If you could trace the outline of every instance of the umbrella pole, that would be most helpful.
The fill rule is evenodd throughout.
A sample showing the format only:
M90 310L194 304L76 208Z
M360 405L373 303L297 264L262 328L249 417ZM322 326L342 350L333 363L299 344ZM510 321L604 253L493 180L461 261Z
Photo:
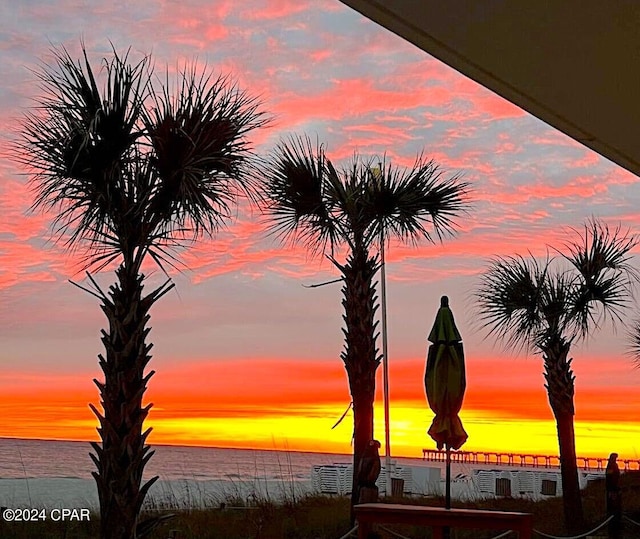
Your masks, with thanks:
M445 486L445 509L451 509L451 452L449 444L445 444L446 452L446 472L445 477L446 481ZM450 539L450 528L447 526L443 528L443 539Z
M449 444L445 444L446 452L446 470L445 501L445 509L451 509L451 459L450 448Z

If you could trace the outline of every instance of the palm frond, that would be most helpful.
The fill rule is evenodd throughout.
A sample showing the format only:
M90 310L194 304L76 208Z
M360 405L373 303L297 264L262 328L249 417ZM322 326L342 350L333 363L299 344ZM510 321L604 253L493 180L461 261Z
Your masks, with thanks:
M584 234L579 233L580 239L565 244L569 253L564 256L578 272L579 278L575 284L572 314L575 320L576 330L583 339L591 329L599 327L604 319L610 319L613 323L622 321L621 311L629 304L632 283L638 281L638 272L630 263L631 257L630 252L638 243L638 238L629 231L623 231L619 225L613 231L605 224L596 219L590 219L584 226Z
M575 279L569 272L552 272L547 270L540 282L541 286L540 309L544 322L544 326L538 337L538 344L543 344L547 338L561 336L570 341L576 336L570 332L574 318L572 308L574 303Z
M327 196L331 202L335 217L337 226L341 236L350 246L352 250L371 243L373 238L370 233L373 227L376 216L372 210L368 194L371 185L370 178L370 168L369 163L365 163L358 154L354 154L351 160L338 171L329 160L327 164L328 176Z
M415 243L422 237L432 241L433 232L440 238L456 229L454 218L467 210L468 185L456 176L444 180L434 163L419 156L413 168L407 171L381 163L377 173L372 160L364 160L357 154L339 170L325 156L320 145L315 151L309 137L292 137L279 145L269 158L266 166L268 179L264 194L266 212L273 222L270 229L285 239L306 239L314 251L322 250L328 244L346 243L353 249L360 245L368 246L379 239L382 230L386 237L394 236L406 242Z
M83 59L75 62L64 48L54 50L54 62L37 72L43 92L38 109L26 115L20 141L15 147L16 159L27 168L35 195L34 209L55 210L54 235L73 251L83 244L87 249L82 262L102 268L120 257L139 268L145 255L151 253L155 261L173 264L176 260L167 252L204 233L211 234L230 217L231 209L241 191L254 189L256 174L249 169L254 156L246 135L270 121L259 109L259 102L240 91L228 77L215 78L206 71L200 74L193 67L180 73L174 97L168 83L158 92L152 88L148 57L134 65L129 62L129 51L120 56L114 49L111 58L103 60L103 69L97 74L83 47Z
M84 62L74 62L65 48L53 50L55 61L52 66L44 66L36 72L44 93L35 112L26 114L21 138L16 149L16 159L31 172L31 186L35 193L35 200L32 209L55 209L59 212L52 225L58 238L66 238L68 247L87 239L92 246L111 242L115 224L127 210L123 186L126 181L121 167L128 162L130 149L140 134L137 126L143 101L148 89L146 77L146 58L134 66L128 63L128 53L121 57L114 49L112 60L103 60L104 84L100 91L92 67L84 50Z
M492 261L487 271L482 275L480 285L475 295L479 305L479 313L482 326L489 330L489 335L495 336L508 346L517 348L534 346L546 327L543 309L549 262L540 265L534 258L526 259L520 256L498 257Z
M445 235L454 234L456 227L455 218L468 211L469 184L460 180L458 174L445 179L434 161L425 159L423 155L419 155L411 169L402 169L384 161L372 168L373 162L366 165L371 171L368 193L370 211L375 215L373 235L378 235L383 230L385 237L394 236L404 242L415 244L421 239L434 242L434 235L441 241Z
M577 286L573 305L575 324L579 334L583 338L594 329L599 328L604 320L608 319L614 324L623 321L622 312L630 303L630 293L626 282L617 275L613 275L609 277L601 277L598 281L588 288L581 283Z
M262 190L263 211L269 219L268 224L269 231L284 241L297 241L306 243L312 253L324 252L328 245L332 246L339 241L334 217L331 213L331 204L326 192L328 186L336 186L335 178L327 169L327 163L322 146L318 144L314 147L309 137L291 136L279 143L266 160L264 167L265 179Z
M580 234L576 229L572 230L581 237L578 241L566 242L565 247L569 250L569 255L562 255L579 271L588 287L592 283L596 283L601 276L611 270L622 273L634 281L640 281L638 271L629 263L631 259L630 252L634 247L638 245L639 239L628 230L623 231L620 224L613 230L597 219L593 218L587 221L584 226L584 233Z
M633 323L632 327L627 330L627 340L628 344L627 349L628 354L630 355L638 368L640 368L640 319L636 319Z
M154 94L154 106L144 117L152 152L151 159L158 176L158 183L153 193L149 208L151 221L165 227L175 222L181 229L191 225L195 236L217 230L229 215L239 193L251 193L255 188L246 166L252 154L247 134L269 122L265 114L259 110L260 102L240 90L228 76L215 77L206 70L199 72L193 67L184 69L179 75L175 96L169 83L164 84L160 92Z
M490 329L490 333L505 339L508 345L525 345L541 348L551 339L560 337L567 341L582 339L608 319L614 323L622 321L622 309L628 305L630 297L630 287L635 278L635 270L631 267L629 251L637 244L636 238L618 227L613 232L599 221L591 220L585 225L584 234L579 239L565 245L570 254L559 253L578 271L565 270L550 271L551 258L543 264L538 264L532 256L528 261L519 256L496 259L483 277L477 296L482 323Z

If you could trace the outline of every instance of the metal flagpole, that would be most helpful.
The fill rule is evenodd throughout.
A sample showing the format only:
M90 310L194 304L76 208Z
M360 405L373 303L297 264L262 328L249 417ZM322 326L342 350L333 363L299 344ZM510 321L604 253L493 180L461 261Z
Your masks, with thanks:
M380 240L381 246L381 303L382 311L381 315L382 321L383 363L383 390L385 429L385 457L386 479L386 494L391 495L391 464L389 406L389 386L387 334L386 282L385 263L385 257L384 234L382 228Z
M392 495L391 476L392 467L391 460L390 435L390 417L389 394L388 350L387 324L386 285L385 250L384 221L380 230L381 278L381 311L383 356L383 391L384 411L385 433L385 458L386 480L386 496ZM383 165L380 161L376 173L377 178L381 183L384 174Z
M390 496L392 492L391 487L391 466L389 406L388 360L386 290L385 253L384 223L382 223L380 233L381 275L381 303L382 311L381 315L383 352L382 354L383 368L383 390L384 412L385 434L385 458L386 480L385 495ZM381 183L383 172L381 161L376 168L371 168L370 173L373 179Z

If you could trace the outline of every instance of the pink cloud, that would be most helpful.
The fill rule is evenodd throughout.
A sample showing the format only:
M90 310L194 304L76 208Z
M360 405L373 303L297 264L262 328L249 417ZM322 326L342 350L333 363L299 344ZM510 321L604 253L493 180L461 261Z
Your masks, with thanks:
M315 62L320 62L327 59L332 57L334 53L331 49L318 49L320 50L313 51L309 53L310 58Z
M608 191L607 183L600 178L595 176L582 175L571 178L565 184L553 185L539 181L514 187L503 186L500 190L476 190L474 194L475 200L485 200L501 204L520 206L533 200L542 200L565 199L571 201L579 199L586 199L600 196ZM496 171L488 168L483 172L488 175L495 176Z
M285 121L289 122L294 118L314 116L320 116L324 119L330 119L343 121L347 118L355 118L376 110L390 112L405 110L428 104L439 99L445 99L446 92L442 91L440 96L428 95L425 89L418 90L409 94L402 90L376 88L372 80L362 79L345 79L343 80L334 80L328 90L301 95L290 92L283 93L275 104L275 112L284 117Z
M485 115L492 121L497 120L518 118L527 115L524 111L510 102L485 88L471 79L464 77L456 76L452 81L452 90L455 95L461 96L472 103L472 107L481 114Z
M24 241L44 235L49 227L50 217L45 215L41 212L35 213L28 211L34 201L34 194L25 183L5 178L0 181L0 233L11 234L19 241Z
M211 24L206 27L204 34L206 38L209 42L214 41L225 39L229 35L229 31L227 27L221 24Z
M603 183L606 183L608 185L622 185L629 186L635 184L640 183L640 177L624 169L620 168L611 168L603 177Z
M0 255L2 262L2 267L0 271L0 286L7 287L21 283L32 282L55 281L56 277L53 272L53 267L60 268L64 266L64 256L59 251L52 249L43 254L43 250L28 243L21 243L13 241L0 241ZM51 268L46 270L41 267Z
M587 168L596 166L602 159L600 155L595 152L591 151L585 151L583 157L579 159L575 159L568 162L567 165L572 168Z
M584 149L583 145L571 138L556 130L549 129L545 132L541 133L533 133L530 138L532 143L538 145L547 145L555 147L567 147Z
M390 122L393 123L398 122L403 123L414 124L412 125L418 124L418 120L414 117L406 115L396 115L398 116L390 115L380 115L375 118L377 122L381 122L386 123Z
M416 139L407 133L407 129L398 127L396 128L376 123L371 124L367 125L362 124L345 126L342 130L347 133L373 133L386 136L389 142L387 145L391 146L393 145L397 145L398 141ZM358 145L355 141L354 144Z
M265 20L287 18L304 11L309 8L309 3L301 0L270 0L257 2L250 9L242 11L242 17L249 20L254 20L267 19Z
M461 76L451 68L433 58L428 58L418 61L411 61L401 64L393 74L393 78L402 86L423 89L427 95L431 96L432 100L427 102L428 106L451 104L453 100L462 100L468 103L464 111L456 110L452 108L441 110L436 113L438 119L443 120L446 114L454 114L451 119L457 118L467 122L482 116L486 120L514 119L526 116L525 112L505 99L490 91L470 79ZM433 99L434 95L441 98Z

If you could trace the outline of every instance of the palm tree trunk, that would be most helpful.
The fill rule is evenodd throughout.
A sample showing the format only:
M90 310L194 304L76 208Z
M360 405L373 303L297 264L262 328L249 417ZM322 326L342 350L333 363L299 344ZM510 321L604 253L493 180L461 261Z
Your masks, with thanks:
M358 503L359 489L357 474L361 460L370 440L374 438L373 415L373 407L375 396L375 382L376 370L380 362L376 345L376 329L375 312L377 308L377 300L373 279L378 268L375 259L369 259L366 249L355 249L348 259L345 266L336 264L343 273L344 279L343 295L345 348L341 356L347 372L354 413L354 450L351 507ZM351 512L353 522L353 508Z
M99 363L104 375L104 383L94 380L99 390L103 415L91 405L100 422L99 431L102 443L92 443L96 455L91 454L98 471L93 473L98 491L101 517L100 534L101 539L135 539L137 520L146 493L157 477L141 485L144 467L154 452L144 443L151 429L143 433L143 423L152 404L143 407L142 403L147 384L154 372L144 373L146 366L151 358L149 352L152 346L145 341L150 329L146 327L150 317L148 312L153 303L167 290L166 283L146 297L142 296L144 276L128 270L123 264L116 272L118 283L110 287L108 297L102 292L102 309L109 322L109 332L102 331L102 340L107 357L99 356Z
M559 446L561 472L563 492L563 505L566 529L571 534L577 534L584 530L584 518L576 458L574 424L574 383L575 377L571 368L571 359L567 359L570 347L570 343L559 337L553 339L543 348L544 373L549 402L556 420Z

